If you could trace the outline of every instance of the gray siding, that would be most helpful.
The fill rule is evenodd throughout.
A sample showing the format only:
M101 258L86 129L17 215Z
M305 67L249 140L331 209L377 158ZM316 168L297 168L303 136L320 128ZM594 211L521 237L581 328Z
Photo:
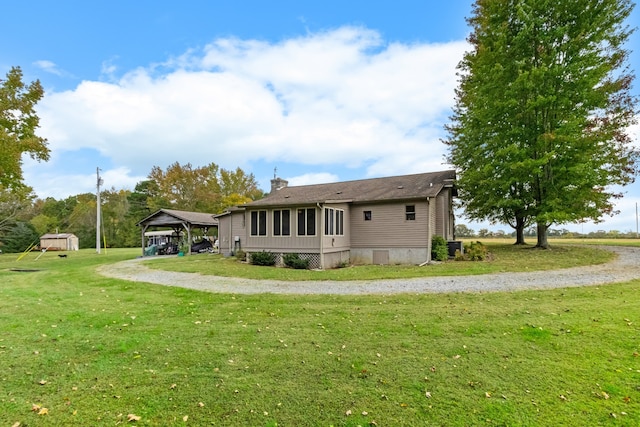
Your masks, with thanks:
M244 211L238 211L219 218L219 236L218 234L220 252L227 255L239 249L244 250L245 238L245 230ZM236 237L240 238L237 244L236 242Z
M229 239L230 233L231 215L227 215L218 218L219 222L218 229L218 237L219 247L220 253L227 254L230 252Z
M436 197L436 223L435 234L441 236L447 240L453 240L454 236L454 230L452 200L451 190L445 189Z
M398 203L393 203L358 205L352 206L350 220L351 248L426 248L428 244L429 216L429 201L413 201ZM415 205L415 220L405 220L405 209L406 205ZM364 211L371 211L371 221L364 221Z

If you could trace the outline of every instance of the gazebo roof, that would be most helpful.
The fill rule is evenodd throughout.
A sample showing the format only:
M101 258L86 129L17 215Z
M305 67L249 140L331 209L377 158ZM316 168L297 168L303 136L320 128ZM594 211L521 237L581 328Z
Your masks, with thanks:
M213 217L214 214L208 213L193 212L167 209L160 209L137 223L138 226L148 227L152 226L163 227L169 227L182 226L183 224L187 224L191 227L218 227L218 220Z

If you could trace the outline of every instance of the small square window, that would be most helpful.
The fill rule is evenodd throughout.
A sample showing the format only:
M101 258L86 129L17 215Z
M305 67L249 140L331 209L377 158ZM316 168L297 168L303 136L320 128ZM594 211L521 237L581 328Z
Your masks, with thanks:
M416 218L415 205L408 205L406 206L405 207L405 219L408 221L414 221Z
M371 221L372 219L372 211L364 211L364 221Z

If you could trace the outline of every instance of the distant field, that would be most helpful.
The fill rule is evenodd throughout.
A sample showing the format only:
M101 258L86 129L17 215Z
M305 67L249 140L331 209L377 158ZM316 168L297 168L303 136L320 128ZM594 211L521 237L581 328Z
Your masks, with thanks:
M606 239L584 238L549 238L550 245L555 246L561 246L567 244L601 245L618 246L640 246L640 239ZM515 238L511 237L506 238L461 238L460 240L465 241L465 242L478 240L485 243L513 244L515 242ZM530 237L525 239L527 244L533 246L536 244L536 237Z

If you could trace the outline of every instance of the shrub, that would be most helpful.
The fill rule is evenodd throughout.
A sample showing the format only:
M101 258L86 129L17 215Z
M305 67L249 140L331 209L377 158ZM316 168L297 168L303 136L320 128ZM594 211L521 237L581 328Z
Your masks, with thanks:
M476 242L470 242L469 244L465 244L465 257L472 261L481 261L486 259L488 255L488 251L487 247L477 240Z
M431 255L431 259L437 261L444 261L448 259L448 246L446 241L443 237L439 236L434 236L432 239Z
M255 265L266 266L273 266L276 262L276 258L274 254L270 252L263 251L257 252L251 254L250 260L251 264Z
M291 268L298 269L309 269L309 259L304 259L300 258L299 254L295 253L288 253L283 256L283 261L286 266Z
M243 250L239 250L235 252L235 257L240 261L246 261L246 254Z

